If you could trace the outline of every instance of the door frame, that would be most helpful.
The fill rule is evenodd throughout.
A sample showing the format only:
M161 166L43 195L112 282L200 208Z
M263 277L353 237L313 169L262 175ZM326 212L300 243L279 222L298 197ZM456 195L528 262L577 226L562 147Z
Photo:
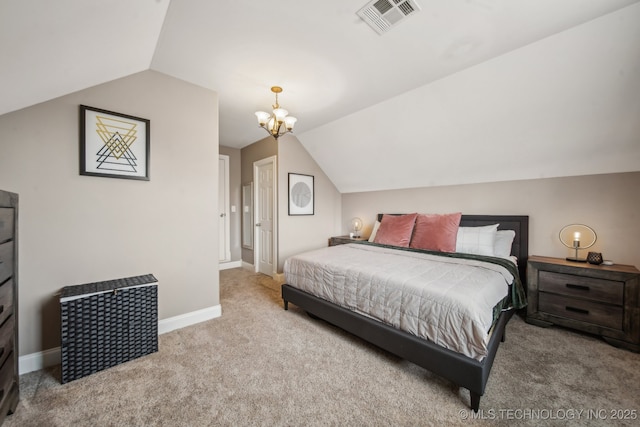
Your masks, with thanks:
M224 168L224 189L225 193L223 202L225 206L218 208L219 215L224 215L224 230L219 230L219 239L225 237L224 257L219 256L219 263L231 262L230 222L230 181L229 183L230 175L229 167L230 163L230 155L219 154L219 162L223 160Z
M278 244L278 181L277 156L275 155L253 162L254 201L254 269L256 273L259 272L260 246L260 234L257 229L257 224L259 221L259 202L260 192L258 188L259 184L257 181L259 175L257 170L261 166L267 165L273 163L273 178L272 187L273 200L272 204L273 208L272 217L273 217L272 232L273 239L272 246L273 266L271 276L275 278L277 273L278 259L278 254L277 250Z

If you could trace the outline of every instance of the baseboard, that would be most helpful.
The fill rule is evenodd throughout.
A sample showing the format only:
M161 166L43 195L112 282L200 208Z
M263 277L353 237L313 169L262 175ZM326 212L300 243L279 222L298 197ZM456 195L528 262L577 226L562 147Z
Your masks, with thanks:
M242 267L242 261L233 261L231 262L219 263L219 270L224 270L229 269Z
M220 304L207 308L161 320L158 323L158 334L160 335L179 329L205 321L220 317L222 313ZM61 363L61 351L60 347L53 348L19 357L19 375L53 366Z
M242 268L249 271L254 272L256 271L255 268L254 264L249 263L245 261L242 261Z
M160 320L158 323L158 331L159 335L205 321L220 317L222 313L220 305L214 306L166 319Z
M59 346L54 348L45 350L40 352L34 353L19 357L19 373L20 375L52 366L57 365L61 363L61 351Z

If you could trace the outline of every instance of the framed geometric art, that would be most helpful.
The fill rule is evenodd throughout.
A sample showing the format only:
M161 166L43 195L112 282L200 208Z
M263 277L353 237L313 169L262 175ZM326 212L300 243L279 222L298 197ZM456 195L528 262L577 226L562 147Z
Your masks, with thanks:
M288 213L290 216L295 215L314 215L314 177L309 175L305 175L293 173L288 173L289 189L289 206Z
M80 175L96 176L140 180L149 180L150 140L150 120L96 108L80 105Z

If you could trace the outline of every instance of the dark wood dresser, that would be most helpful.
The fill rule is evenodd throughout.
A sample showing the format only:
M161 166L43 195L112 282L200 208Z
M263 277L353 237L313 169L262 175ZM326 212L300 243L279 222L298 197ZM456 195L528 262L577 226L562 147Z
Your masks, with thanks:
M556 258L532 256L528 258L527 280L528 302L526 321L539 326L560 325L602 336L609 344L640 352L640 271L632 265L593 265L586 263L578 263Z
M18 219L18 194L0 191L0 425L7 415L15 411L19 398L18 351L18 302L17 298L18 272L18 245L17 241Z

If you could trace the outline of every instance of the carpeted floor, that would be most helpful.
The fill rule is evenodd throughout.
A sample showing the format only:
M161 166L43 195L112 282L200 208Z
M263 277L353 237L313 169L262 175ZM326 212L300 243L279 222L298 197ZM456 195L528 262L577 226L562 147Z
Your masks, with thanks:
M559 328L540 328L527 324L516 315L507 326L507 339L499 349L477 419L470 419L468 392L416 366L375 348L321 321L313 320L295 306L284 312L278 286L269 278L240 269L220 271L222 317L159 336L159 352L66 384L60 385L60 366L21 376L21 400L15 413L6 419L4 426L163 426L328 425L332 426L507 425L639 425L640 355L613 347L596 338ZM616 420L615 416L634 419Z

